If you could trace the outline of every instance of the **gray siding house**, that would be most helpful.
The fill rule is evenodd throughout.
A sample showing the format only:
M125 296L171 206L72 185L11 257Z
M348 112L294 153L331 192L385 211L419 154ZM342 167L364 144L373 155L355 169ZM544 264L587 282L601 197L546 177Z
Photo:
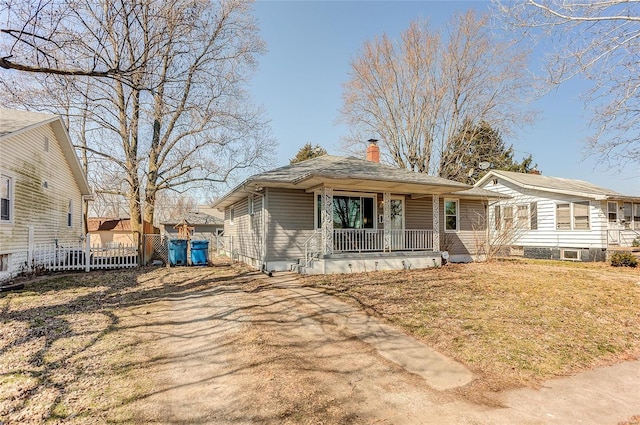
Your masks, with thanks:
M450 261L472 261L484 252L486 237L486 208L489 201L501 195L449 180L394 168L371 160L325 155L252 176L217 201L213 206L224 212L224 250L229 256L266 271L296 270L303 273L317 274L440 266L443 251L447 249Z
M580 180L514 172L491 170L476 183L476 187L490 190L505 195L504 199L491 203L489 210L489 236L492 244L499 240L502 245L509 245L511 254L532 258L560 259L578 261L604 261L608 250L630 247L635 239L640 242L640 197L626 195Z

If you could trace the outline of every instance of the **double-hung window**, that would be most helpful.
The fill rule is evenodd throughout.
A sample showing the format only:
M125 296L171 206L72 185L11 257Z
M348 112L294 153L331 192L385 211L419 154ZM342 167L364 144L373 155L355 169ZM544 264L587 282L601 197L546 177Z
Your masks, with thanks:
M0 179L0 222L11 222L13 219L12 215L13 201L13 195L12 178L1 174Z
M459 230L459 205L457 200L450 200L444 199L445 221L445 231L455 231Z
M72 200L69 200L68 202L67 215L67 226L70 227L72 226L72 218L73 214L72 213L73 209L73 205Z
M583 201L585 202L564 203L556 204L556 228L559 230L589 230L590 228L589 201Z
M587 201L585 202L577 202L573 203L573 230L590 230L589 209L589 202Z

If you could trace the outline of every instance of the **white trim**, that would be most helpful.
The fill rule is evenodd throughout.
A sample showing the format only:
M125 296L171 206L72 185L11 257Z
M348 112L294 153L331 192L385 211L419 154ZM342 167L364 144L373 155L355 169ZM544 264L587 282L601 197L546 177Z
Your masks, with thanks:
M560 253L560 258L561 260L572 261L581 261L581 249L575 248L561 248ZM575 252L576 254L576 258L566 258L565 255L566 252Z
M459 199L451 198L444 198L443 203L443 215L444 221L443 225L445 233L456 233L460 231L460 204ZM456 208L456 229L447 229L447 212L446 203L448 202L455 202Z
M15 194L15 176L11 173L7 173L3 171L0 176L8 179L9 185L9 195L8 193L9 199L9 220L0 220L0 225L13 225L15 221L15 201L16 203Z

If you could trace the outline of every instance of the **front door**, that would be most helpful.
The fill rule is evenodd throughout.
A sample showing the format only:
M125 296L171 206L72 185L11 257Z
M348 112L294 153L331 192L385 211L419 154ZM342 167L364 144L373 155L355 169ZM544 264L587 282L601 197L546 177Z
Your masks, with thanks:
M395 198L390 200L390 219L391 241L391 250L397 250L404 249L404 230L405 226L404 219L404 198Z

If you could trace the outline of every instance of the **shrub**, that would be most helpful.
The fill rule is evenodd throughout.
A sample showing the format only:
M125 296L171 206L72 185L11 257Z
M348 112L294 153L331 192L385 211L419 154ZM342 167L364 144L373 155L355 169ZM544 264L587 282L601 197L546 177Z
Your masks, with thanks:
M615 267L635 267L638 265L638 261L636 257L632 253L628 252L615 252L611 257L611 265Z
M632 247L640 247L640 237L638 237L636 238L632 241Z

